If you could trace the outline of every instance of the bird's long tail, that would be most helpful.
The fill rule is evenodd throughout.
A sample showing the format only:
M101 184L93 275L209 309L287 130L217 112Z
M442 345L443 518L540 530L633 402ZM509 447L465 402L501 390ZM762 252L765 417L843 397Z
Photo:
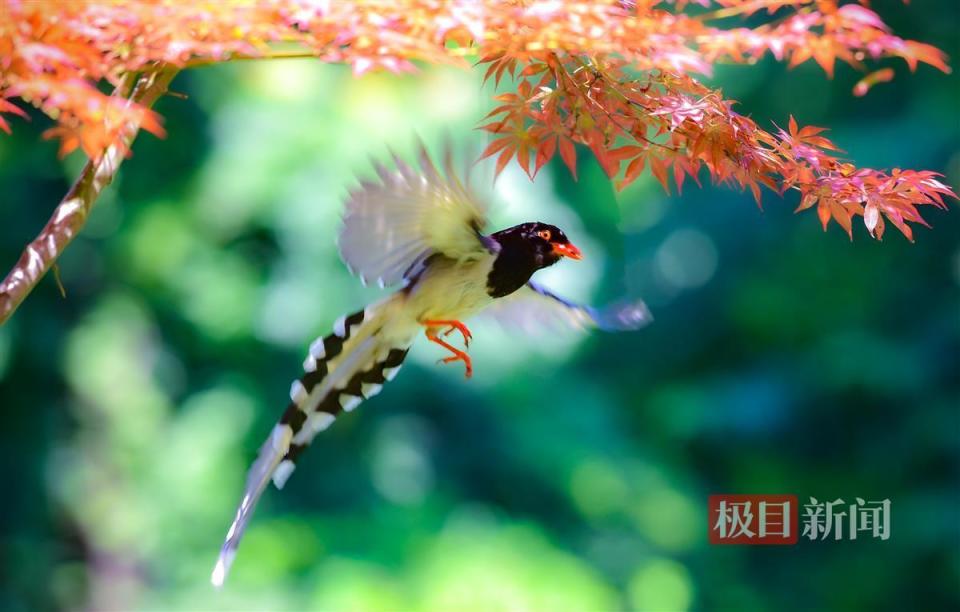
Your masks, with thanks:
M412 338L387 340L382 330L391 303L389 299L339 319L330 335L319 338L311 344L304 366L305 374L293 382L290 391L290 404L259 451L258 457L250 469L243 495L234 520L229 529L210 580L217 587L222 586L257 502L271 479L277 488L281 489L295 468L297 459L317 434L330 426L340 412L353 410L362 400L377 394L383 384L395 376L407 353Z

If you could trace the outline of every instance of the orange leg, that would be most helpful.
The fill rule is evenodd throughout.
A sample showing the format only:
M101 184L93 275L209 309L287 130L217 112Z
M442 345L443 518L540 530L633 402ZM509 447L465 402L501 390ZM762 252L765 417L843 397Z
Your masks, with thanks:
M463 338L464 339L465 347L469 348L469 344L472 339L472 334L465 324L463 322L456 320L426 320L421 323L428 327L448 327L448 328L443 335L448 336L455 331L459 331Z
M426 337L431 341L441 346L451 352L451 356L442 359L438 362L446 363L450 363L458 361L463 361L465 365L465 377L469 379L472 375L472 361L467 353L456 348L439 337L438 332L438 328L448 324L450 328L446 333L447 335L455 329L459 330L464 337L465 343L468 343L471 336L469 331L464 324L458 321L424 321L423 323L427 328L425 332Z

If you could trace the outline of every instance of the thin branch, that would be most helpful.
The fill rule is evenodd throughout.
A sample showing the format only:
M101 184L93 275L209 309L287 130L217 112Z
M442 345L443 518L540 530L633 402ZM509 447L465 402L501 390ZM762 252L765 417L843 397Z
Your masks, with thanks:
M264 60L287 59L317 59L320 55L316 51L296 49L291 49L287 50L276 50L270 53L259 55L251 55L235 54L230 56L227 60L208 58L204 58L192 59L183 64L183 68L190 68L207 66L222 63L226 61L243 61Z
M74 184L54 211L50 219L38 236L26 247L18 261L0 285L0 324L6 322L54 263L66 247L83 227L92 207L103 190L111 183L140 128L139 123L132 122L124 125L116 140L99 158L89 160ZM170 82L178 71L175 67L164 66L144 73L138 79L132 74L128 74L113 95L125 97L133 86L130 100L146 108L150 107L165 93Z
M592 72L594 78L587 86L586 93L582 90L581 85L568 74L561 62L557 69L561 73L571 82L580 96L588 102L599 109L626 137L645 142L650 145L659 147L672 152L679 152L679 148L655 141L642 134L634 133L621 124L604 106L595 100L589 95L594 83L598 80L608 83L612 82L621 85L619 81L605 77L601 72L590 67L578 56L573 55L570 57L584 69ZM614 86L609 90L618 95L626 101L642 108L643 106L634 102L625 96Z
M748 16L763 9L770 11L771 7L774 11L787 6L796 6L798 3L787 0L779 3L779 6L761 0L756 2L727 7L693 16L691 18L697 21L704 22L718 20L736 16L744 15ZM809 12L809 8L797 8L797 13L804 13ZM780 18L771 24L783 20Z

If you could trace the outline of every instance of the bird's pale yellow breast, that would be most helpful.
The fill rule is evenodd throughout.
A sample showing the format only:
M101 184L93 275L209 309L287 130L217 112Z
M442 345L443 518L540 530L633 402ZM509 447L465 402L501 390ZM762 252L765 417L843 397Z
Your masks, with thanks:
M435 260L429 267L410 292L405 309L419 321L428 319L457 320L467 319L490 304L492 299L487 292L487 280L493 261L493 255L478 260L459 263L449 259Z

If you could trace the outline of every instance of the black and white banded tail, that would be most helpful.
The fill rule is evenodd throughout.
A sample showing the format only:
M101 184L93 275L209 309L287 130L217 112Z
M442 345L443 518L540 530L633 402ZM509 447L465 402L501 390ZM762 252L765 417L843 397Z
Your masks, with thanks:
M242 536L259 498L271 480L277 488L282 488L294 470L298 459L317 434L328 428L342 411L351 411L362 401L379 393L383 384L395 376L407 353L411 341L386 343L380 333L385 319L382 315L383 307L389 305L389 299L337 320L332 333L313 342L304 363L304 375L292 383L289 405L260 450L257 459L249 471L243 496L235 518L229 529L211 578L212 583L218 587L223 584Z

